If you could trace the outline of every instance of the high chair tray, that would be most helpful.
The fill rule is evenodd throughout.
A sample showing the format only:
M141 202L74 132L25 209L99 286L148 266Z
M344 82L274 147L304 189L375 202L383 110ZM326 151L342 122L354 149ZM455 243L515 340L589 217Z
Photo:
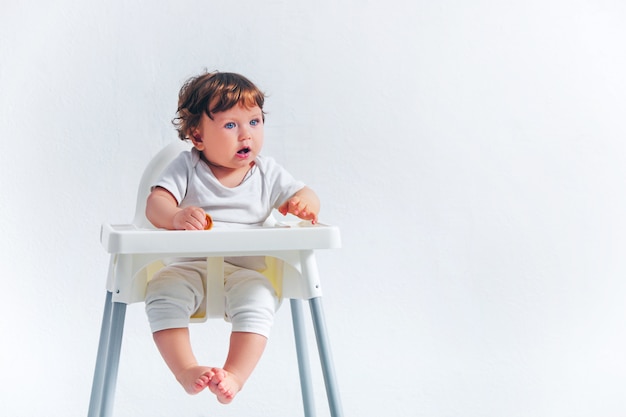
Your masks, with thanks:
M284 224L272 227L258 227L241 229L217 228L206 231L177 231L158 229L141 229L131 224L102 224L100 240L107 253L130 254L166 253L171 254L203 254L210 253L216 255L222 254L227 255L273 251L328 249L341 247L340 233L338 227L320 224L304 226L297 224Z

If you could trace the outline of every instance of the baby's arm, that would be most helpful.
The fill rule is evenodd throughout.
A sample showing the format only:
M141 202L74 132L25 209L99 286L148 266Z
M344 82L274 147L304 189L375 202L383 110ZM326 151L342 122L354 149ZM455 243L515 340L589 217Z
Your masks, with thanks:
M146 208L146 216L151 223L157 227L172 230L203 230L207 222L205 212L200 208L191 206L183 208L178 207L178 203L171 193L165 189L160 187L155 187L148 197Z
M305 220L310 220L313 224L317 223L319 210L320 210L320 201L316 193L311 189L306 186L297 192L277 209L281 214L285 215L289 213Z

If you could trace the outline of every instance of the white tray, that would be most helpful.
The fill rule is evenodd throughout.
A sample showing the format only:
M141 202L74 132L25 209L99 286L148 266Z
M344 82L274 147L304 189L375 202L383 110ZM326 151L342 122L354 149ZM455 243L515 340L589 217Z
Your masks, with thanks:
M203 254L210 253L215 255L241 253L325 249L339 248L342 244L338 227L321 224L302 226L298 223L294 224L283 224L272 227L259 227L242 229L216 228L206 231L175 231L159 229L140 229L131 224L103 224L101 230L101 242L107 253L128 254L182 253L189 254Z

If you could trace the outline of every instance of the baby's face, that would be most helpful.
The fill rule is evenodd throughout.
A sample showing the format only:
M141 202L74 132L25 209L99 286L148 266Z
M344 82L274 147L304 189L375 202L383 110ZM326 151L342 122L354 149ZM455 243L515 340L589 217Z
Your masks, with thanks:
M249 168L250 164L260 152L263 144L264 136L263 114L261 109L257 106L250 108L240 105L225 111L212 114L213 120L204 113L198 127L194 131L192 140L197 149L201 151L209 162L214 165L230 169Z

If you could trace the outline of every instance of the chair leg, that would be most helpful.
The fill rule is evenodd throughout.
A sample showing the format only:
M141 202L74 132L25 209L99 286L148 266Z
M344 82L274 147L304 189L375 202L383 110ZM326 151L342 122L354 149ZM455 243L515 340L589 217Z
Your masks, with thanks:
M108 291L105 298L104 311L102 321L98 348L90 401L89 406L88 417L97 417L101 407L103 391L105 366L106 366L106 352L108 351L111 322L112 293Z
M119 366L120 355L126 309L126 304L122 303L112 302L111 327L109 347L107 354L105 376L103 384L103 393L101 409L101 417L109 417L112 415L116 384Z
M321 297L317 297L309 300L314 328L318 347L330 410L332 417L342 417L343 413L336 378L326 326Z
M315 412L314 397L313 393L311 373L308 351L306 340L302 303L300 299L291 299L290 304L295 340L301 388L305 417L315 417Z
M116 302L112 302L112 293L107 291L97 357L89 409L88 417L110 417L112 413L116 382L118 371L126 309L126 304Z

